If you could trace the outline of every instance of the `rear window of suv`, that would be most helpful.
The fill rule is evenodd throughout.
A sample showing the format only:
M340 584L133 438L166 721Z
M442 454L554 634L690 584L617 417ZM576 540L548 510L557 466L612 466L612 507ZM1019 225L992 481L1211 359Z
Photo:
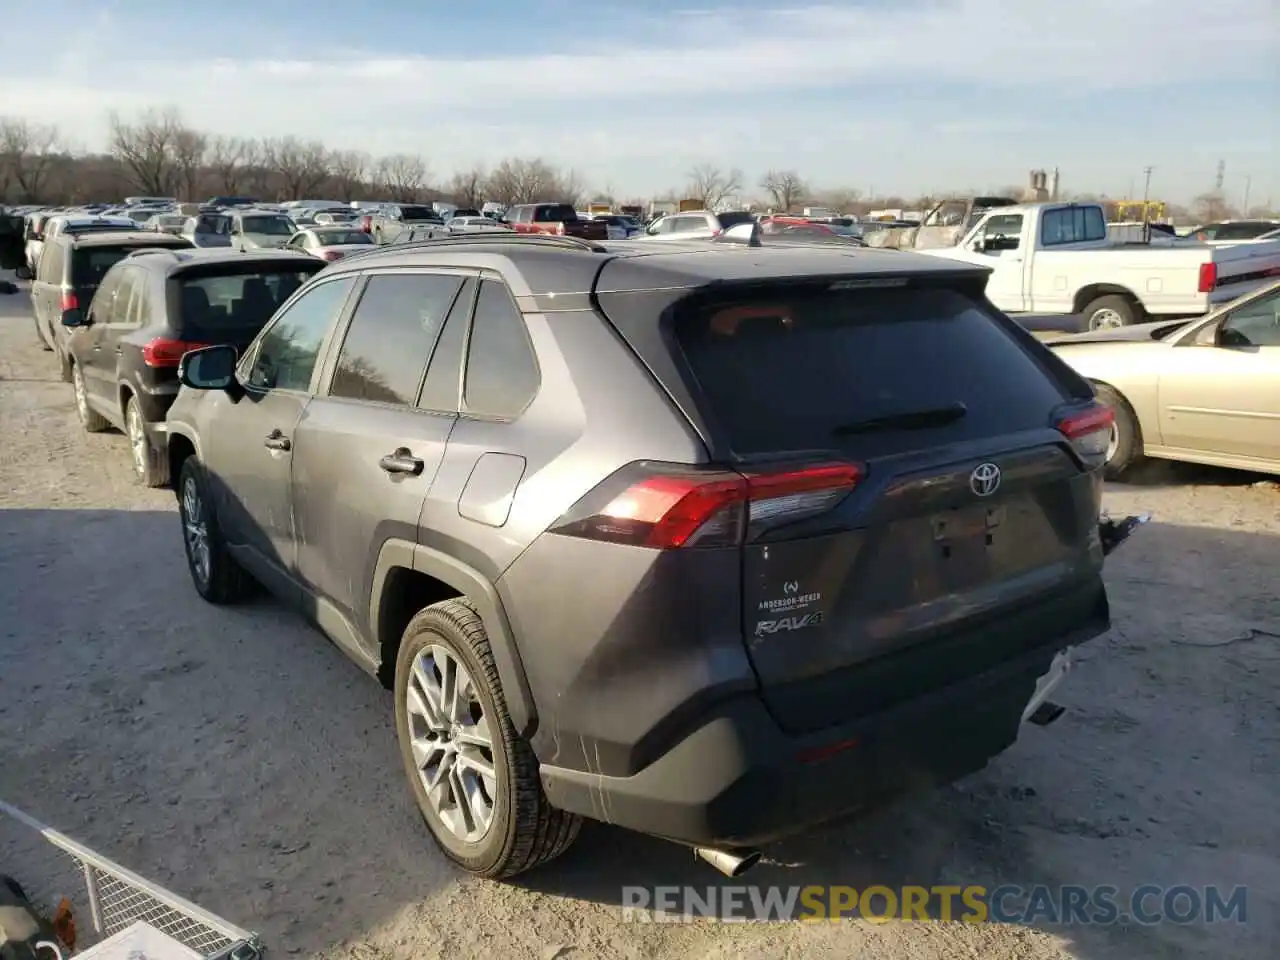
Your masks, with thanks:
M180 274L176 279L178 301L183 337L189 340L217 340L219 336L245 343L254 336L282 304L312 275L327 264L318 260L314 269L296 264L264 267L248 271L199 275Z
M995 318L959 291L935 288L834 289L827 282L817 287L755 287L749 295L689 302L676 310L675 335L691 371L735 453L742 455L802 450L849 449L882 453L1048 426L1053 408L1067 399L1064 391ZM847 432L849 426L882 417L949 408L963 403L966 415L944 426Z
M183 249L187 244L143 242L130 245L112 246L98 246L82 248L71 248L71 282L74 287L98 286L110 268L125 257L137 250L150 248Z

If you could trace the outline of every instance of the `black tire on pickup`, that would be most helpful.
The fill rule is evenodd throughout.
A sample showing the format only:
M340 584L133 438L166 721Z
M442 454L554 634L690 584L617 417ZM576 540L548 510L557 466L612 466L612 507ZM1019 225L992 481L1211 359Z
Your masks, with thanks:
M1082 312L1085 319L1085 326L1088 331L1126 326L1141 322L1145 313L1140 304L1131 298L1123 295L1111 294L1096 298L1086 306Z
M1137 417L1129 403L1118 391L1106 384L1094 384L1098 401L1110 408L1115 415L1115 431L1111 453L1104 467L1104 478L1111 480L1121 479L1144 461L1141 427Z
M529 744L516 733L506 704L484 624L474 606L465 598L443 601L421 610L406 626L397 657L394 686L396 725L404 768L421 813L437 845L447 858L474 875L491 879L511 877L562 855L577 838L582 818L553 808L542 791L537 760ZM458 661L470 676L478 707L487 723L491 744L491 760L496 785L492 819L484 835L471 843L452 832L441 820L427 794L414 753L408 703L417 656L428 646L439 647Z

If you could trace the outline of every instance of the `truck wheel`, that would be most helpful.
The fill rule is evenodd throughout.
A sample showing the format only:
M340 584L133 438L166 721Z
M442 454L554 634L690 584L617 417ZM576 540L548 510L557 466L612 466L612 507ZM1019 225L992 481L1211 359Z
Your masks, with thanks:
M1136 415L1124 397L1112 387L1104 384L1095 384L1098 401L1110 408L1114 412L1115 423L1104 469L1104 476L1110 480L1120 479L1144 460L1141 427Z
M184 547L193 584L202 598L214 605L235 604L253 594L254 581L229 553L223 539L205 473L196 457L190 456L182 463L177 488L179 512L183 530Z
M1142 313L1141 307L1131 299L1120 295L1107 295L1098 298L1088 304L1083 312L1086 322L1086 329L1090 331L1112 329L1130 325L1139 321Z
M73 361L71 365L71 377L77 413L79 419L86 432L93 433L102 433L111 427L110 422L93 409L88 400L86 383L79 363Z
M402 758L416 802L436 843L447 858L474 875L493 879L510 877L548 861L567 851L580 830L581 818L552 808L543 793L536 759L529 744L517 735L508 712L484 625L473 605L463 598L434 604L417 613L405 630L397 658L394 687L396 724Z

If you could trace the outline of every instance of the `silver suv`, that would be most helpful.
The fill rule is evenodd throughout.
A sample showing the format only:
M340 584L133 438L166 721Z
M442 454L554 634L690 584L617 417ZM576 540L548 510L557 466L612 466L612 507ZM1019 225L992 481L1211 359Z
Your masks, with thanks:
M181 364L184 389L169 414L168 450L193 584L210 603L234 602L256 581L304 612L354 660L392 689L403 766L428 827L448 857L479 876L507 877L561 854L587 816L686 844L733 876L757 859L759 845L896 795L910 786L960 777L1009 746L1064 670L1066 651L1108 629L1109 609L1100 569L1114 530L1099 523L1100 476L1113 420L1085 382L985 300L983 267L893 251L617 242L490 234L390 247L324 269L285 304L241 357L229 346L189 352Z

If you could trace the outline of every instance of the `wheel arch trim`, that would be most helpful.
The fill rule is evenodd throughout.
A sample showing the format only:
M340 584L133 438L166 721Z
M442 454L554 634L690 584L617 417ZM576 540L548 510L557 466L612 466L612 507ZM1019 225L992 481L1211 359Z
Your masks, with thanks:
M517 733L523 737L530 737L536 728L537 714L511 626L496 588L483 574L467 564L445 553L400 539L390 539L382 545L375 565L369 604L369 624L380 651L383 638L377 634L386 580L393 569L402 568L425 574L450 586L473 603L484 624L510 716Z

